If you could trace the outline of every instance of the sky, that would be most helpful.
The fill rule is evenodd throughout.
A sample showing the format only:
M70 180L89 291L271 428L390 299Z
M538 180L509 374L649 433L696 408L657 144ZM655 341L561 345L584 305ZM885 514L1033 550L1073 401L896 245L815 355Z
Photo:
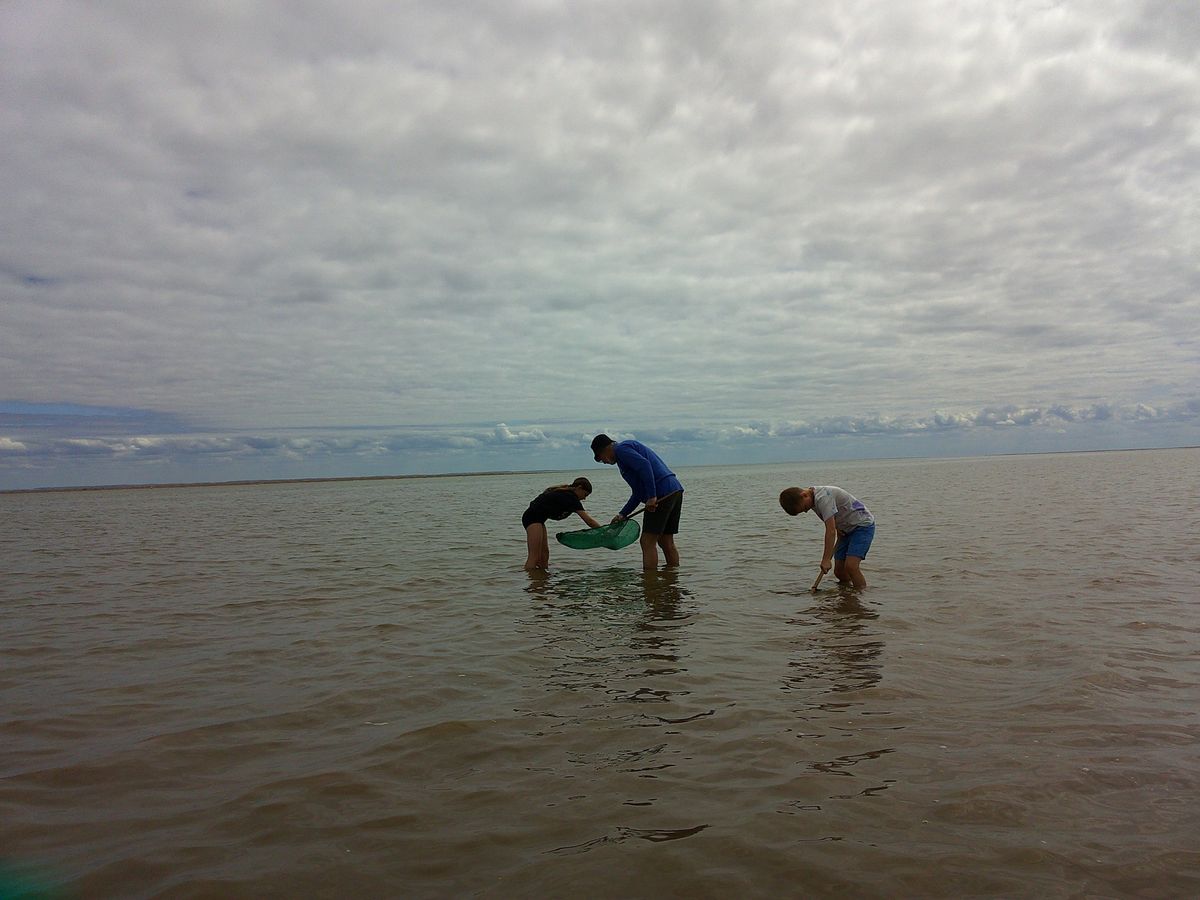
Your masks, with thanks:
M1175 0L832 0L828 2L347 0L336 3L5 0L0 18L0 488L595 467L587 443L597 431L647 441L672 465L1200 445L1200 15Z

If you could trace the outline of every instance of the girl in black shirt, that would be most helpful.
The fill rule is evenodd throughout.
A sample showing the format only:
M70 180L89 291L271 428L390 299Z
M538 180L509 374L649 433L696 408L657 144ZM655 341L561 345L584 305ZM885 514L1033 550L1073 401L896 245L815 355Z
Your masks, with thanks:
M563 520L573 513L578 514L590 528L600 527L598 523L583 509L582 500L587 498L593 489L588 478L578 477L570 484L549 487L531 502L522 517L522 524L526 530L528 554L524 569L531 570L548 567L549 559L548 535L545 525L547 519Z

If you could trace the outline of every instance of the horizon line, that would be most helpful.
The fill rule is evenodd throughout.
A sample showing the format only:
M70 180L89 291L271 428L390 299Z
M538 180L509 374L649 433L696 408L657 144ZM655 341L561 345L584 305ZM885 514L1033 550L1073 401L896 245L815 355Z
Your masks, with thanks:
M542 468L529 470L486 470L480 471L348 476L318 476L274 479L245 479L218 481L176 482L161 482L37 487L0 489L0 495L18 494L226 487L398 480L544 474L571 470ZM748 463L705 463L686 465L678 468L700 468L730 466L810 465L818 463L879 462L910 460L954 460L1051 455L1134 452L1151 452L1200 449L1200 445L1182 445L1171 447L1138 447L986 453L958 456L898 456L843 459L792 460Z

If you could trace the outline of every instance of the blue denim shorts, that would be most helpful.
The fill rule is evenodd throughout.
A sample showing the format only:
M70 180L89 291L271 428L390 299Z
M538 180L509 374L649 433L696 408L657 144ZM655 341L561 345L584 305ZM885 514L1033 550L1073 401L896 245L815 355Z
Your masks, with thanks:
M875 532L875 524L857 527L850 532L839 536L834 553L834 560L844 560L848 556L853 556L859 558L865 558L872 543Z

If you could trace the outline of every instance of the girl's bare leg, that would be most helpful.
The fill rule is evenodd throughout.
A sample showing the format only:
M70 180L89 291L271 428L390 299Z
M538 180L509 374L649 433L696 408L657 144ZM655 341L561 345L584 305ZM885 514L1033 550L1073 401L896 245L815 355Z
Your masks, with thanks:
M526 527L527 543L527 558L523 569L529 571L545 567L547 561L543 559L543 553L548 561L548 548L546 528L544 524L535 522Z

